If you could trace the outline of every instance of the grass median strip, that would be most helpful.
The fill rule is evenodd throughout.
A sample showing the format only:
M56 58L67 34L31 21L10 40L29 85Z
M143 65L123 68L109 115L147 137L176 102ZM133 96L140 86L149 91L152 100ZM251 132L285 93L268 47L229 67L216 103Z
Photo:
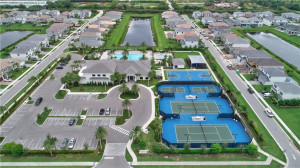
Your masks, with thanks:
M129 110L129 113L127 109L124 109L123 111L123 115L121 116L117 116L116 118L115 125L120 125L124 124L127 120L128 119L132 116L132 112L133 111Z
M67 94L67 91L65 90L60 90L56 93L55 98L58 99L64 99Z
M106 94L99 94L97 98L98 99L103 99L108 95Z
M52 109L47 109L45 108L43 112L38 114L37 117L36 123L39 125L42 125L45 121L49 115L51 113Z

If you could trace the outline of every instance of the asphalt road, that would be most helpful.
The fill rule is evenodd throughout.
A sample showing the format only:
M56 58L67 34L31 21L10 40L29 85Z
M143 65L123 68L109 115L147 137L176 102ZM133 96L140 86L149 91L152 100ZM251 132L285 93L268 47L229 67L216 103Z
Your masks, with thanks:
M24 77L15 84L9 89L4 92L0 99L0 106L2 106L4 105L14 97L23 87L27 85L28 81L28 79L32 77L32 76L36 76L48 65L55 59L59 57L60 57L63 52L63 50L67 48L69 44L72 39L76 38L76 36L68 36L64 43L60 46L46 58L32 70ZM98 17L103 14L103 11L100 11L98 15L97 15L93 18L89 20L89 23L96 20L97 18ZM89 24L85 24L87 25L82 26L82 28L84 28ZM76 32L77 30L73 31Z
M204 36L200 35L201 30L200 32L199 28L196 28L195 32L199 34L201 39L208 48L211 53L215 58L219 64L223 69L227 75L239 90L243 96L252 108L258 117L270 133L274 139L280 147L282 151L284 151L287 158L287 163L286 167L295 168L299 167L300 159L300 154L296 147L292 144L291 140L281 127L276 121L275 119L271 118L268 117L264 112L264 107L260 102L257 97L253 94L249 94L247 90L247 86L233 70L229 70L227 67L228 64L223 57L217 50L210 41L205 38ZM189 24L193 24L191 20L186 16L184 16L184 19L189 21L188 22Z

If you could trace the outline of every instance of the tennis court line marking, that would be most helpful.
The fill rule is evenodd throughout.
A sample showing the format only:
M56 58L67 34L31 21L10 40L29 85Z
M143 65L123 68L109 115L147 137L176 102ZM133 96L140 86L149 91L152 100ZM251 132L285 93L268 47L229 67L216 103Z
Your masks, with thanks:
M218 134L220 140L222 140L222 139L217 128L215 127L216 130Z

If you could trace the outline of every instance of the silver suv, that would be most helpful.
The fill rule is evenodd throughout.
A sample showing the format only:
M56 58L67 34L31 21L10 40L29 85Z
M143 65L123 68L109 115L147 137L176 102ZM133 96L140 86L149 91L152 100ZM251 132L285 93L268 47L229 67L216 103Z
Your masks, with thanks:
M76 141L76 139L75 138L71 138L68 144L68 149L73 149L75 145Z
M105 115L110 115L111 109L110 108L106 108L105 111Z

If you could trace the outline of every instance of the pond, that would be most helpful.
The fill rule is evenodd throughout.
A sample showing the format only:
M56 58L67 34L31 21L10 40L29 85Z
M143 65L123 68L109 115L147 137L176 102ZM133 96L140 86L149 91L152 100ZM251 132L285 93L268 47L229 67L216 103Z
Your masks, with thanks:
M127 44L125 43L129 43L130 46L140 46L143 42L148 46L155 46L155 43L153 39L153 36L151 28L151 19L149 18L133 18L130 23L125 39L122 45L123 46Z
M0 35L0 50L1 50L6 47L16 42L34 32L32 31L8 31L10 32L5 32L1 34Z
M300 70L300 49L288 43L274 35L270 33L266 33L260 32L262 33L248 34L248 35L262 45L289 63L295 66Z

